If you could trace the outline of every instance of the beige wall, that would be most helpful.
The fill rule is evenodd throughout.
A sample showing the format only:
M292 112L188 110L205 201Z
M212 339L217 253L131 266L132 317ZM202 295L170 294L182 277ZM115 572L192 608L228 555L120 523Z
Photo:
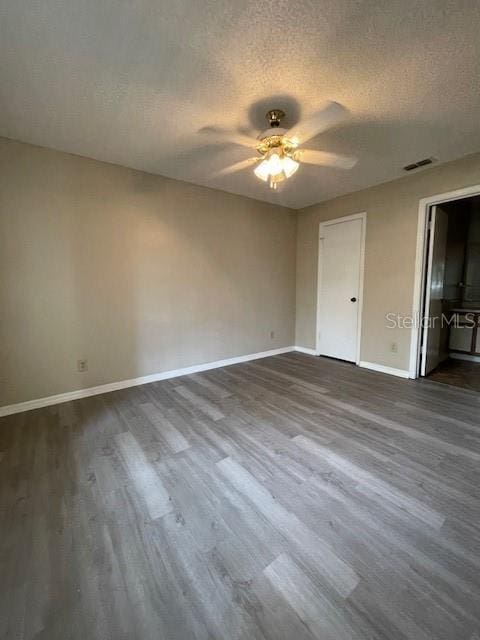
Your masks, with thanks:
M409 315L412 307L418 204L420 198L480 183L480 154L295 212L237 196L0 138L0 406L83 388L293 344L315 348L315 333L318 230L319 222L366 210L367 214L364 309L361 360L408 370L410 331L386 328L385 315L391 311ZM77 359L88 358L89 372L77 373ZM390 353L391 342L398 342L398 353ZM294 340L296 271L296 336Z
M316 299L319 222L366 211L367 218L363 320L362 326L361 355L362 360L404 370L408 370L411 331L404 329L387 329L385 315L390 312L408 314L412 312L417 227L419 199L467 186L480 184L480 153L400 179L338 198L327 202L309 207L299 212L297 223L297 265L296 344L308 348L315 348L316 318ZM398 353L391 353L391 342L398 342Z
M115 381L293 344L295 303L295 212L237 196L0 138L0 406ZM78 358L88 358L90 371L80 374L76 370Z

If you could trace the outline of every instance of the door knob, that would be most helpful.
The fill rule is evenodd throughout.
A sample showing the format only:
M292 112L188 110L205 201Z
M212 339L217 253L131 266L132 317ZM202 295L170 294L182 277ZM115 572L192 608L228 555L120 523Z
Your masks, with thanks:
M352 302L356 302L357 300L357 298L355 297L353 297L349 300Z

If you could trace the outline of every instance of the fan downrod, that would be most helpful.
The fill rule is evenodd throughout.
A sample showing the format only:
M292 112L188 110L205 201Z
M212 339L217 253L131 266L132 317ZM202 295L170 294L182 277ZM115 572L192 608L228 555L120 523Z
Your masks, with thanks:
M272 109L267 112L265 116L270 125L270 127L275 128L279 127L281 119L285 117L285 112L280 109Z

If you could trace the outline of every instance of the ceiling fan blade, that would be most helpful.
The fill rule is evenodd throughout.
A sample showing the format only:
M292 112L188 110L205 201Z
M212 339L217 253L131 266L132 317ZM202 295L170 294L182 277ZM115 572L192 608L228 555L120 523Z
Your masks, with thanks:
M245 160L243 160L226 167L219 171L215 173L215 177L221 177L219 176L229 175L250 167L263 158L259 156L255 157L248 158Z
M302 163L332 167L340 169L351 169L357 162L357 158L342 155L333 153L316 150L300 149L295 154L297 159Z
M237 144L238 145L247 147L254 150L259 143L259 141L255 138L237 131L223 129L218 127L208 126L201 128L198 132L203 135L207 133L214 142Z
M348 113L347 109L338 103L334 102L329 102L318 111L311 116L301 121L292 127L285 135L291 140L296 140L300 145L324 131L345 119Z

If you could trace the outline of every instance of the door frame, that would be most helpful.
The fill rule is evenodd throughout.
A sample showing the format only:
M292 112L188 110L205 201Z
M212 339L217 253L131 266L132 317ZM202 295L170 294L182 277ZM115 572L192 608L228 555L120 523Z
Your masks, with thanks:
M322 274L322 240L324 229L329 226L355 220L362 220L360 247L359 298L357 308L357 322L356 353L355 364L359 366L360 360L362 320L363 316L364 269L365 263L365 248L367 212L362 212L328 220L319 223L317 277L316 316L315 355L321 355L320 350L321 314L321 296Z
M421 350L422 346L421 341L422 334L421 323L425 310L424 306L428 265L427 264L427 252L429 210L431 206L443 204L452 201L459 200L469 197L480 195L480 184L422 198L419 202L418 216L414 284L412 309L413 325L411 331L409 378L415 379L420 377Z
M439 218L438 211L442 206L437 204L428 206L427 213L427 219L426 223L427 237L425 241L425 245L427 253L425 260L426 269L424 287L424 296L422 301L425 307L424 314L428 310L430 313L432 298L432 278L434 251L438 233L437 222ZM429 331L435 328L426 326L428 327L420 327L419 377L423 377L429 375L426 371L427 363L428 349ZM446 243L448 240L448 214L443 212L447 217L447 230ZM446 264L446 250L445 254L444 267Z

